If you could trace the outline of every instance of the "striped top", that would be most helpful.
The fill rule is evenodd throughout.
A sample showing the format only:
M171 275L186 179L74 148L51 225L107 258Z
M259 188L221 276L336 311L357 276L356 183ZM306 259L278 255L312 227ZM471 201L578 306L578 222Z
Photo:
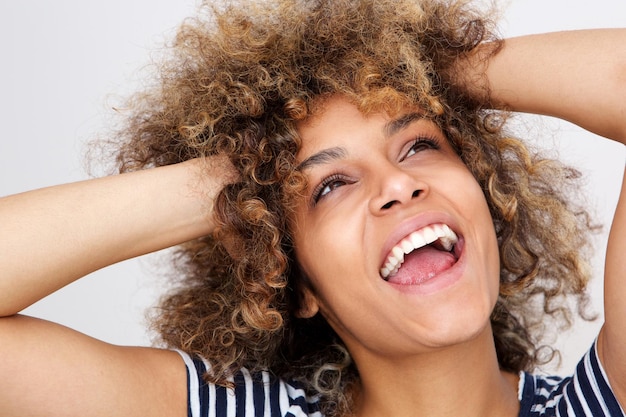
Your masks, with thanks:
M519 392L520 410L519 417L577 417L581 416L590 417L621 417L625 416L624 410L620 405L614 395L603 367L598 358L596 343L590 349L577 365L574 375L566 378L536 375L520 372Z
M252 374L245 369L240 370L230 379L236 388L232 389L204 383L202 376L209 366L206 360L191 357L185 353L179 351L187 367L188 393L188 417L323 417L319 409L319 397L309 396L297 383L284 381L271 376L268 372ZM592 347L578 364L573 376L564 378L538 375L521 372L519 384L520 417L626 417L610 387L604 370L598 359L595 342Z

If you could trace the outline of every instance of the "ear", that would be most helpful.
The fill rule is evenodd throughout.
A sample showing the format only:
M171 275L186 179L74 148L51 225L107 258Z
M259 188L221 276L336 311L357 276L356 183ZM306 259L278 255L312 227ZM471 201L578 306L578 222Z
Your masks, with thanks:
M301 304L299 309L296 313L296 317L305 319L310 318L316 315L319 311L319 306L317 298L309 288L303 288L301 291Z

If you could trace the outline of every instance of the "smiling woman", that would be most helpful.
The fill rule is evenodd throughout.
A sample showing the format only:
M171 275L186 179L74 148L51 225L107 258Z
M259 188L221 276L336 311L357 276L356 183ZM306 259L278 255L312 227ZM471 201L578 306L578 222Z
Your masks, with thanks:
M157 83L127 100L124 125L110 141L121 174L24 193L0 200L0 254L0 355L14 359L0 365L0 406L6 415L178 415L445 416L621 415L626 393L626 368L621 347L626 341L621 324L626 312L619 300L624 292L624 206L618 206L607 255L605 325L572 377L546 377L531 373L552 355L543 338L547 325L566 327L573 311L585 313L590 217L572 196L578 191L578 171L530 151L525 142L507 133L507 110L554 115L621 142L626 136L623 101L625 59L622 30L583 31L498 40L484 12L463 1L418 1L322 0L318 1L232 2L218 7L204 4L196 17L181 25L171 51L160 63ZM23 308L91 272L120 261L173 246L177 285L161 303L154 323L164 349L115 347L51 323L17 315ZM46 384L37 399L29 400L33 378Z
M343 178L313 208L303 201L301 209L297 209L293 241L296 260L309 285L305 318L320 312L340 339L346 345L361 377L373 373L381 385L388 385L398 374L394 366L387 372L380 372L381 361L388 362L390 358L420 354L425 361L432 361L434 353L443 347L465 344L482 333L492 340L489 318L498 297L499 266L497 241L492 219L482 189L443 133L433 121L413 118L412 122L399 124L384 113L365 115L346 100L334 97L324 104L321 113L299 129L302 145L297 157L304 158L329 148L341 150L341 156L307 168L306 173L312 187L329 176ZM454 253L443 250L446 244L451 250L455 243ZM412 240L424 248L414 250ZM414 366L424 369L417 359ZM390 131L389 124L400 126ZM386 274L380 272L385 269L392 270Z

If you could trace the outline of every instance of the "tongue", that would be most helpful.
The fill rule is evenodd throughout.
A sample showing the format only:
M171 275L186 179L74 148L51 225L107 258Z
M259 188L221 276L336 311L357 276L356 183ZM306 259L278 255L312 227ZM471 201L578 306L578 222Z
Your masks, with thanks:
M455 258L451 253L437 249L431 246L425 246L406 255L404 262L396 274L388 279L388 282L404 285L413 285L422 283L434 277L440 273L450 268L455 262Z

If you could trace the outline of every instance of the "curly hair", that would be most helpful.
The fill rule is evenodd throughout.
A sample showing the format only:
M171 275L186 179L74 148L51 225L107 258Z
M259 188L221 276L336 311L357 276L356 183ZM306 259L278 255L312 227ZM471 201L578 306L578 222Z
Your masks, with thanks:
M154 324L165 344L206 358L213 364L206 380L225 385L231 372L243 366L251 370L267 369L279 377L300 381L309 391L321 394L325 415L344 414L350 405L350 388L359 377L342 342L322 317L296 318L304 282L294 258L290 226L296 199L300 197L307 181L296 168L296 155L301 144L296 125L314 115L326 97L340 95L355 103L363 113L378 111L394 114L410 106L419 106L438 124L485 192L497 234L501 259L501 289L491 320L500 367L509 371L532 370L541 360L542 320L549 317L567 326L570 313L565 297L573 295L580 310L584 305L588 270L585 261L586 235L590 228L587 213L572 204L563 184L576 185L577 171L539 156L505 131L506 113L489 110L488 95L479 100L456 81L455 65L482 44L485 58L498 52L500 43L485 15L461 0L285 0L229 2L220 6L204 4L195 18L187 20L180 28L169 55L158 64L157 85L129 99L130 114L116 142L119 170L126 171L170 164L220 153L228 156L240 175L238 181L223 188L213 207L219 226L215 233L178 247L173 260L180 278L176 289L163 300Z

